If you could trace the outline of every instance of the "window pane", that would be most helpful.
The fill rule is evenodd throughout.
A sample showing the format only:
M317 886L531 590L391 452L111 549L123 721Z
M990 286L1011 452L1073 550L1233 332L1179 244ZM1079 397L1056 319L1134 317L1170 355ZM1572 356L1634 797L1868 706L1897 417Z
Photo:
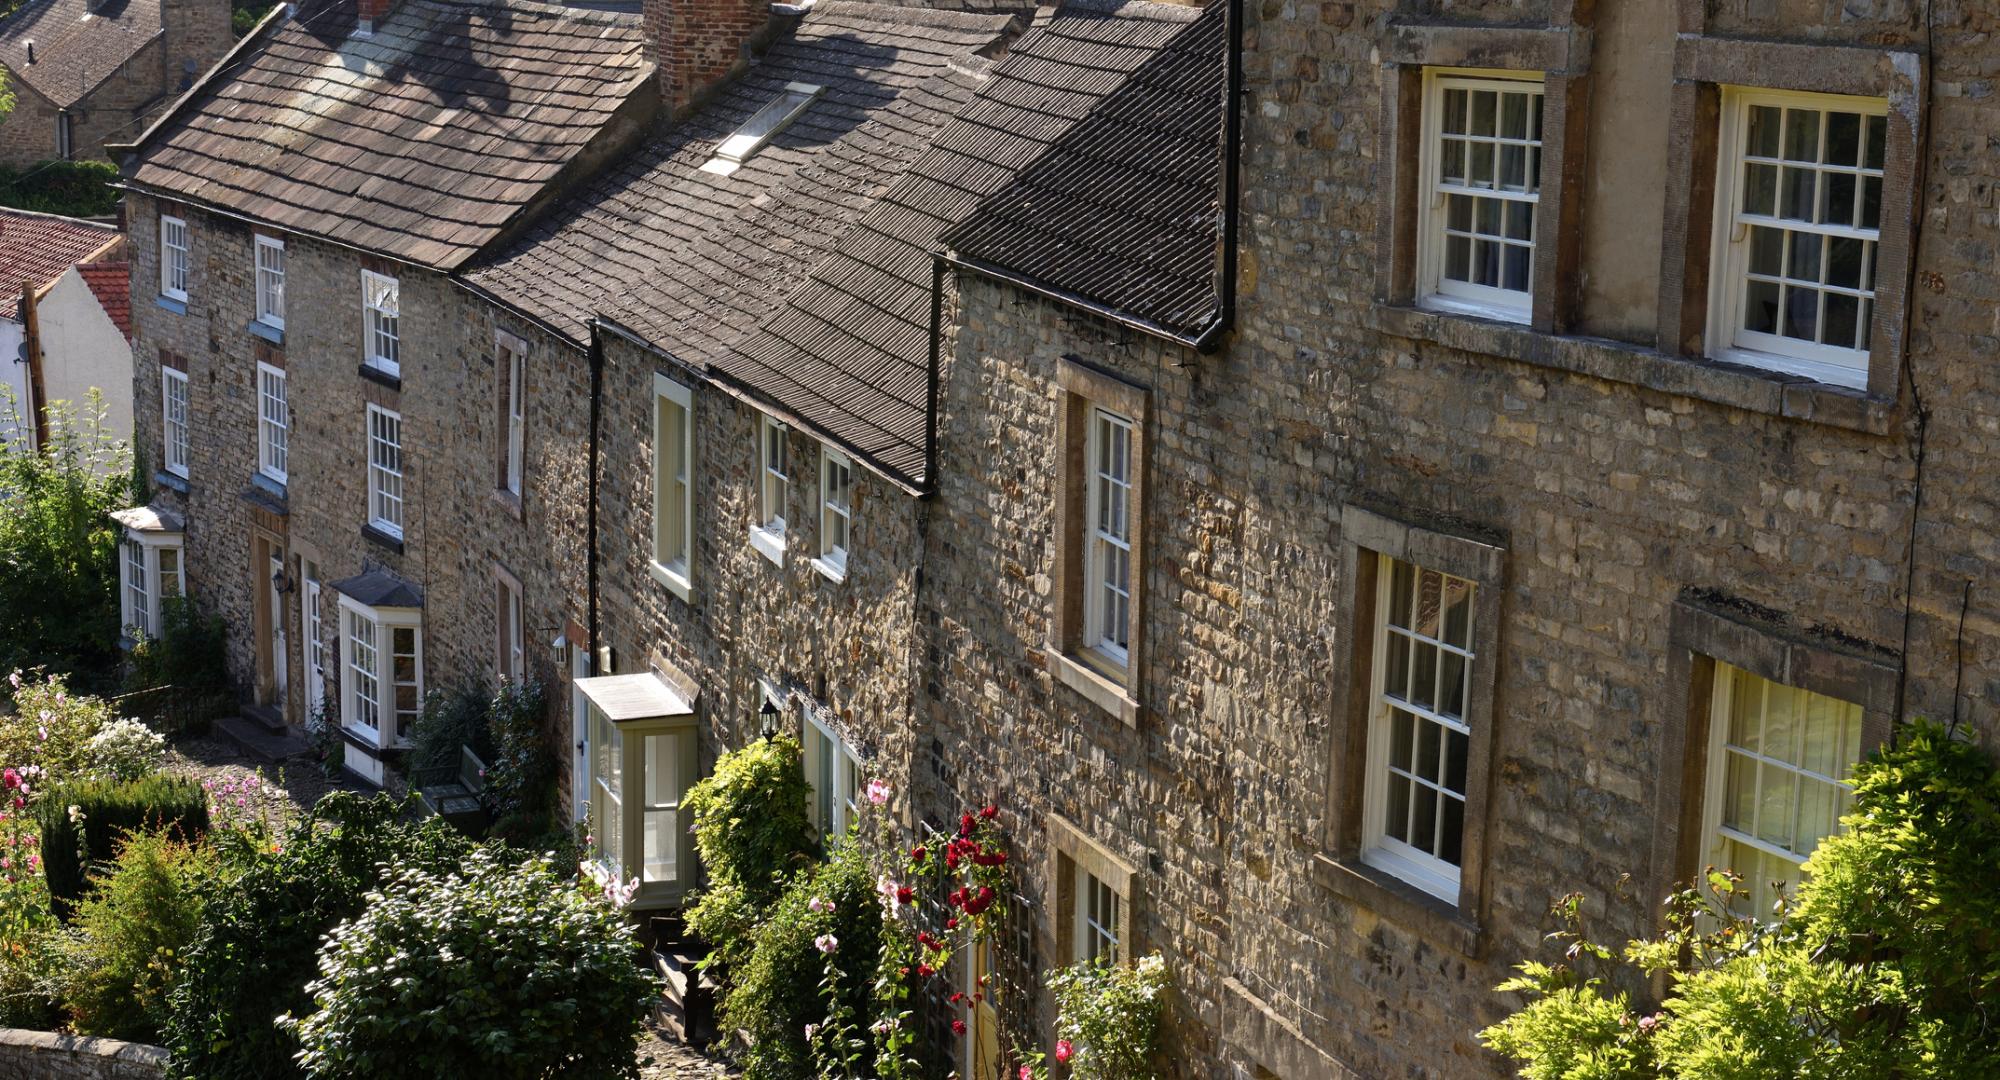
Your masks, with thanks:
M1750 254L1749 269L1751 273L1775 277L1783 274L1784 241L1787 234L1781 229L1754 225L1750 230Z
M1787 287L1785 291L1784 323L1782 332L1785 336L1809 342L1817 340L1819 294L1815 290Z
M1782 204L1779 215L1788 219L1809 222L1814 221L1814 214L1817 172L1810 169L1786 167L1782 172Z
M1746 286L1746 295L1744 325L1746 330L1766 334L1775 334L1777 327L1777 313L1780 300L1780 287L1774 283L1751 280Z
M1405 771L1411 771L1414 745L1414 731L1415 717L1402 710L1391 710L1390 729L1391 737L1389 759L1391 767Z
M1774 213L1778 180L1778 168L1773 165L1751 163L1745 167L1744 211L1751 214L1770 215Z
M1749 155L1763 157L1776 157L1779 151L1782 122L1781 111L1776 107L1758 106L1750 109L1746 151Z
M1799 109L1787 109L1784 145L1784 156L1788 161L1819 162L1819 142L1821 114L1817 110Z

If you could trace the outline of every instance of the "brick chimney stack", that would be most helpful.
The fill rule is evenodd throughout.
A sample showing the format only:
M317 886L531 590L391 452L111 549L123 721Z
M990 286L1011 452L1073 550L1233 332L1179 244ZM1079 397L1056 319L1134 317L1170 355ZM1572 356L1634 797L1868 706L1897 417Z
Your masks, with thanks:
M175 93L184 91L221 58L235 41L231 26L231 4L224 0L161 0L160 15L168 80Z
M394 0L356 0L357 29L361 32L370 33L389 17L394 5Z
M672 114L682 114L701 100L719 83L748 64L752 48L759 45L771 19L771 0L643 0L647 44L657 66L656 77L664 106Z

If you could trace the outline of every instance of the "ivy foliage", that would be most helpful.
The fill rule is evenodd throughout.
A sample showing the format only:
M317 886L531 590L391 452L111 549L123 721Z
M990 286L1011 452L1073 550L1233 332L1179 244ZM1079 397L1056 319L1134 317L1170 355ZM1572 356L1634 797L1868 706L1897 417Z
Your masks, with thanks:
M559 881L546 858L517 863L495 847L476 850L460 869L444 872L415 865L395 872L360 915L333 930L319 956L319 978L307 988L318 1011L283 1023L301 1042L300 1062L308 1076L360 1079L423 1076L526 1080L558 1075L586 1080L637 1077L634 1048L656 986L638 964L631 929L618 911Z
M163 1040L173 1056L169 1074L181 1080L274 1080L302 1075L295 1057L300 1048L292 1032L276 1025L279 1015L306 1015L315 1003L304 987L316 976L319 944L336 926L359 915L393 868L448 873L470 853L472 843L440 820L407 822L401 802L337 791L328 795L265 850L238 853L242 874L206 897L202 925L171 995Z
M750 1043L740 1060L746 1080L805 1080L815 1075L813 1053L805 1030L837 1015L866 1018L872 1015L871 994L885 925L872 871L861 844L852 836L815 869L794 875L771 912L753 931L748 958L731 969L733 981L720 1007L724 1024L748 1032ZM829 969L845 973L831 1001L824 996L821 987ZM832 944L831 962L821 945Z
M1577 897L1558 901L1568 959L1556 965L1528 963L1499 989L1527 993L1529 1004L1481 1034L1488 1045L1516 1062L1526 1080L1725 1080L1873 1078L1928 1080L2000 1074L2000 817L2000 775L1988 755L1923 722L1856 768L1854 806L1841 833L1824 839L1806 865L1808 877L1771 920L1739 917L1729 910L1741 880L1727 870L1710 870L1703 886L1671 897L1662 936L1630 942L1621 953L1587 941L1577 930ZM1625 989L1647 976L1664 977L1668 990L1657 1011L1643 1012Z
M759 740L720 757L712 774L690 787L681 806L691 817L695 843L709 882L684 912L689 929L713 948L712 962L726 968L739 966L749 958L754 930L777 903L791 877L810 864L818 849L808 812L810 790L801 767L801 745L788 735Z

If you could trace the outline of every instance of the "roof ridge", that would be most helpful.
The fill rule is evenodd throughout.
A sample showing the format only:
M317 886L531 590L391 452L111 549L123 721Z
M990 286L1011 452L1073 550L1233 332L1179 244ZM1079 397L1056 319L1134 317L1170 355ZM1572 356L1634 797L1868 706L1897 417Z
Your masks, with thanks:
M1140 18L1154 21L1190 23L1198 19L1206 10L1205 6L1171 2L1167 0L1066 0L1054 10L1058 16L1081 12L1092 12L1123 17Z

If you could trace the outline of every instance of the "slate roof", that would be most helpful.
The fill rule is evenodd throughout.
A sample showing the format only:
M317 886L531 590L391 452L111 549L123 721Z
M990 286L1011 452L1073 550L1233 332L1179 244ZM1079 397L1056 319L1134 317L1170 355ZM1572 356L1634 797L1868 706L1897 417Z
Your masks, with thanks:
M1143 2L1105 4L1073 2L1043 19L1014 45L976 97L845 237L782 312L720 362L721 373L784 405L795 417L915 487L926 483L931 254L941 234L1014 179L1102 104L1201 16L1198 8Z
M1216 4L1184 30L1037 161L946 235L945 242L961 260L1006 271L1044 288L1093 302L1181 337L1193 337L1217 315L1221 301L1216 273L1220 224L1223 107L1226 95L1226 29L1223 4Z
M986 66L977 56L1004 41L1013 17L823 0L774 41L760 61L684 122L668 128L539 220L511 248L466 275L473 286L541 319L579 343L587 340L589 319L597 313L699 368L726 356L729 344L764 321L880 192L903 172L972 93L968 69ZM821 85L826 93L729 177L701 171L719 143L793 81Z
M79 264L76 268L87 286L119 330L129 341L132 335L130 301L130 263L125 261Z
M114 226L59 216L0 208L0 317L16 318L24 281L38 290L62 275L65 271L116 240L119 234Z
M377 569L328 583L335 591L365 606L377 608L423 608L424 594L422 588L387 571Z
M264 39L238 55L232 74L200 88L144 140L129 185L241 214L286 230L330 240L438 269L453 269L491 241L603 130L617 108L650 77L638 14L571 8L529 0L405 0L368 36L354 36L351 3L300 18L274 20Z
M22 82L63 110L77 103L162 32L160 0L107 0L100 11L91 13L88 0L29 0L0 23L0 61ZM27 63L26 42L35 43L35 64Z

